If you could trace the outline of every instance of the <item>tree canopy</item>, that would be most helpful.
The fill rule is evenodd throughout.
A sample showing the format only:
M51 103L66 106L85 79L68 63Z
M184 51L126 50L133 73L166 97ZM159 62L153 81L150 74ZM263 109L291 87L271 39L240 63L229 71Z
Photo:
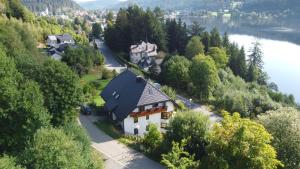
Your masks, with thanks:
M300 112L292 108L282 108L274 111L269 111L265 114L258 117L258 121L267 129L269 133L271 133L273 137L272 144L277 151L278 155L278 159L284 163L286 169L298 169L300 166Z
M219 81L218 72L214 61L211 57L202 55L200 54L193 58L192 63L190 67L190 77L193 84L196 88L197 92L197 95L203 100L204 100L208 99L215 86L217 85Z
M186 47L185 52L185 56L190 59L191 59L195 56L199 54L204 54L204 47L199 36L195 36L191 38Z
M79 78L68 66L63 63L50 59L43 64L37 75L36 80L40 85L45 98L45 105L48 109L52 116L52 123L55 125L60 125L71 120L72 120L76 117L76 113L74 109L79 105L82 98L82 89L79 83Z
M0 152L7 151L16 151L20 149L24 148L25 144L24 140L30 140L37 129L44 127L49 125L50 116L48 115L47 111L43 105L43 96L39 89L39 86L35 83L29 80L25 80L21 74L17 70L13 60L5 56L5 54L0 50L0 117Z
M271 145L272 136L267 131L262 125L248 119L242 119L238 113L234 113L232 116L225 112L224 117L220 124L215 124L209 136L209 144L207 147L207 159L203 160L205 168L224 169L238 168L249 169L255 168L260 169L268 168L273 169L283 166L281 162L276 159L276 151Z
M228 59L225 49L216 47L211 47L210 49L209 47L208 55L212 57L215 62L215 63L218 69L219 68L225 68L227 66L228 60Z

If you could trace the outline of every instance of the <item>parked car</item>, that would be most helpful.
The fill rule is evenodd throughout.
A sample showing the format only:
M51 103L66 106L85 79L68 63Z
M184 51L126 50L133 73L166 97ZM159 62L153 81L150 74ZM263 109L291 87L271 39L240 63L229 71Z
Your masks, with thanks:
M81 113L85 115L91 115L92 114L92 110L89 106L85 105L82 105L81 108Z

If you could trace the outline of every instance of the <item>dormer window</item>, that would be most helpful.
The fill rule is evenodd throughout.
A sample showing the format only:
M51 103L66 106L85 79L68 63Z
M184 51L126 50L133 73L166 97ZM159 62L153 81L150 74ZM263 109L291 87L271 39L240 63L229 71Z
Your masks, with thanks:
M121 96L118 94L117 94L115 95L115 99L117 99Z
M112 95L115 96L117 92L115 90Z

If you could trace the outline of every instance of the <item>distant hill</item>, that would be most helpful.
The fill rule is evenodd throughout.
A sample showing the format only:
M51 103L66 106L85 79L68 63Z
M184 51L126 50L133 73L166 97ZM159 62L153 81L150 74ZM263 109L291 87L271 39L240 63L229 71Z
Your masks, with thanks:
M279 12L288 11L296 14L300 14L300 1L298 0L251 0L249 1L243 5L242 10L245 11L250 12L248 11L267 12L271 12L275 13Z
M188 9L203 8L219 8L223 6L223 5L227 5L230 0L217 0L219 1L213 0L129 0L125 1L117 0L94 0L96 1L83 2L79 2L79 3L83 8L90 9L97 9L112 8L117 9L121 7L125 7L129 5L136 4L143 7L147 8L148 7L153 8L158 6L162 8L163 9L183 9L190 8Z
M89 1L85 2L80 1L76 2L82 7L86 9L100 9L113 8L117 6L117 5L121 3L120 2L119 0L97 0L93 1Z
M225 9L230 7L232 3L238 2L242 4L242 8L239 9L242 11L247 11L245 12L253 11L262 12L266 11L271 12L281 12L289 10L291 12L300 13L300 0L128 0L124 1L118 0L94 0L96 1L82 2L80 4L81 6L88 9L97 9L112 8L117 9L121 7L125 7L131 5L136 4L145 8L149 7L152 8L158 6L163 9L172 9L176 10L189 9L191 10L196 9L217 10L222 8Z
M50 14L62 14L73 11L82 9L77 3L71 0L22 0L23 3L27 8L36 13L39 12L45 11L47 9L49 10Z

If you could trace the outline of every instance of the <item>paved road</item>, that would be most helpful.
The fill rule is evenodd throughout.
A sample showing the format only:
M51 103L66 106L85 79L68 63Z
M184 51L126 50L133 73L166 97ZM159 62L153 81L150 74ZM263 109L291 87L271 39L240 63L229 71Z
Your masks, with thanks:
M109 136L95 126L94 123L98 118L94 116L90 116L80 115L79 121L82 126L87 132L91 139L92 143L92 147L93 147L102 154L105 161L104 163L106 169L164 169L164 167L158 163L148 158L144 155L120 143Z
M105 58L105 63L106 67L110 70L116 70L117 72L121 72L122 70L126 68L123 64L118 61L113 55L112 51L105 45L103 41L97 40L95 40L95 42L97 45L100 51L101 51Z
M213 122L218 122L222 120L222 117L219 116L214 113L209 111L207 107L203 105L201 105L194 103L188 99L179 95L177 95L177 99L181 100L186 106L187 107L190 109L195 111L198 112L202 113L208 116L209 116L210 120Z

